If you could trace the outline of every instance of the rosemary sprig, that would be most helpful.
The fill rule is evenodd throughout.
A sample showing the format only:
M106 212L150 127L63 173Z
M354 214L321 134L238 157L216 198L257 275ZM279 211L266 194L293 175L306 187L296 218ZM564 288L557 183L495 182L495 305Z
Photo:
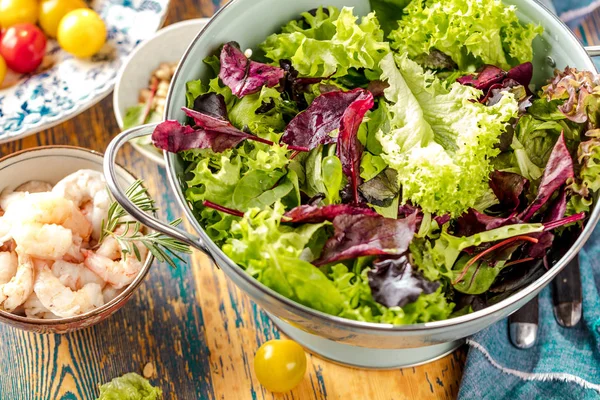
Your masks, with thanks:
M191 253L189 246L182 242L157 232L145 234L140 223L136 221L124 220L128 213L113 199L108 211L106 219L102 221L101 234L98 243L99 246L106 237L113 237L119 245L124 258L132 254L140 261L143 261L141 255L138 244L142 244L160 262L166 262L172 267L177 268L173 258L185 262L178 253ZM126 190L126 195L132 203L144 212L152 212L157 211L154 200L151 199L141 180L137 180ZM177 226L182 222L181 218L169 223L173 227ZM124 232L120 233L115 232L119 226L125 226Z

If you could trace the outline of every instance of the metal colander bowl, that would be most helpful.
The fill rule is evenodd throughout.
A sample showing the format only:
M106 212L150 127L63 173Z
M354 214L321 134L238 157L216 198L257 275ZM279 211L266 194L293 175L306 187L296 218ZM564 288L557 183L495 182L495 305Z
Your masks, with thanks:
M585 243L598 221L600 209L594 209L581 236L554 267L532 284L502 301L482 310L448 320L412 325L399 326L355 321L326 314L306 307L282 296L258 282L230 260L208 236L196 220L184 196L185 184L182 178L186 164L178 155L165 153L169 183L168 189L173 193L195 231L193 235L171 227L134 209L124 196L122 190L115 182L114 160L116 151L128 140L151 133L155 125L147 125L122 133L108 147L105 162L105 170L110 187L115 197L130 214L149 227L183 241L209 255L235 284L266 310L281 330L315 353L343 364L371 368L387 368L413 365L433 360L453 350L466 338L514 312L539 293L567 264ZM233 40L239 42L242 48L253 48L290 20L297 18L300 13L322 5L353 6L355 14L365 15L370 11L369 0L299 0L292 2L277 0L233 0L219 11L191 44L181 62L168 95L165 119L185 121L185 116L181 109L185 104L186 81L208 78L209 68L201 62L206 57L215 53L222 44ZM554 15L540 4L530 0L505 0L506 4L517 6L519 18L524 22L538 23L545 28L544 34L534 42L534 83L540 84L552 75L554 68L562 69L568 65L587 70L596 70L587 52L568 28Z

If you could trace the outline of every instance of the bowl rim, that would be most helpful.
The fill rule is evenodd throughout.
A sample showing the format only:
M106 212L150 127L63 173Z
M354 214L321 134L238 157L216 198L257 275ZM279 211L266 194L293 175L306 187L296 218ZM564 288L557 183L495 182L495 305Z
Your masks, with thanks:
M368 322L353 320L329 314L313 309L286 297L273 290L246 273L243 269L231 260L208 236L193 214L192 210L184 196L179 184L175 168L177 155L163 151L170 189L176 197L177 202L185 214L194 230L204 243L210 256L223 261L231 272L261 294L284 304L286 308L315 319L358 331L366 331L384 333L409 333L413 334L430 333L434 330L459 326L489 317L528 297L531 298L555 278L558 273L572 260L581 249L593 231L600 217L600 208L595 204L584 229L575 242L556 264L539 278L525 287L501 301L485 308L462 316L438 321L405 325L397 325L385 323ZM208 29L219 21L221 15L233 5L243 0L231 0L217 11L206 25L189 45L175 73L172 82L177 82L183 66L192 56L192 51L196 44ZM584 53L593 69L598 72L591 58L580 41L562 20L538 0L534 0L529 3L537 7L537 13L544 13L555 21L563 34L577 43L576 49ZM173 100L173 89L176 85L172 84L167 97L165 109L165 118L167 117ZM239 288L245 293L245 288Z
M154 260L154 257L149 251L142 269L138 274L132 283L127 286L120 294L110 301L99 307L82 314L71 317L51 319L33 318L13 314L4 310L0 309L0 317L4 319L11 320L19 324L24 324L32 326L36 326L51 327L59 325L68 325L85 321L109 311L118 311L114 307L119 304L124 305L124 303L139 287L146 277L149 272ZM4 156L0 158L0 165L13 158L27 153L39 151L45 151L59 149L66 150L75 153L83 153L102 160L104 157L103 153L97 151L76 146L66 145L46 145L20 150ZM138 179L134 174L120 164L116 165L136 180Z
M113 101L113 112L120 130L123 130L123 121L124 115L121 111L121 108L134 106L126 106L120 102L121 85L125 72L128 67L139 55L142 50L149 46L152 42L170 32L186 27L196 25L201 29L208 24L210 18L202 17L180 21L169 25L155 32L155 34L138 45L134 50L125 60L119 69L115 78L114 88L112 97ZM129 143L142 155L161 166L165 166L164 160L157 151L156 155L149 150L143 146L135 142Z

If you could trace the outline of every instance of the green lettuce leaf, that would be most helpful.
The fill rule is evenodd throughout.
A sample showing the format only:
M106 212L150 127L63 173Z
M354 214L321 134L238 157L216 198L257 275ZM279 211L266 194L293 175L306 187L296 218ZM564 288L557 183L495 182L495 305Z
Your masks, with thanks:
M390 34L394 30L398 28L400 18L404 9L412 0L370 0L371 8L374 11L383 31L386 36Z
M427 0L425 1L412 1L404 10L404 15L399 23L399 28L391 33L392 47L401 54L408 53L409 57L414 58L430 53L433 49L438 50L451 57L461 70L473 69L483 64L491 64L507 70L514 66L532 60L532 40L543 31L541 27L532 24L524 25L520 23L514 6L505 6L501 0L453 0L443 1Z
M202 205L205 200L227 207L244 211L252 207L269 206L281 198L290 208L299 205L299 186L297 173L286 170L289 162L287 149L280 146L270 146L256 142L247 142L237 148L218 153L208 150L191 150L181 153L182 157L189 162L187 186L185 193L186 199L193 205L197 218L212 239L220 245L230 234L230 227L235 217L215 211ZM280 185L275 186L280 181Z
M376 302L372 296L368 281L368 267L357 273L351 271L343 263L332 266L330 275L335 285L343 297L343 309L339 316L360 321L385 323L400 325L428 322L447 319L454 309L454 304L447 300L441 288L435 292L427 295L421 294L416 301L403 307L392 307L388 308Z
M331 280L319 269L308 262L300 259L300 255L314 233L326 224L306 225L296 229L280 226L280 221L284 211L284 206L277 202L273 209L269 208L263 211L256 209L249 210L242 219L233 223L231 228L232 236L223 247L223 251L235 262L239 264L249 274L265 285L286 297L312 308L331 314L336 315L342 310L343 298Z
M319 77L332 75L337 77L346 75L350 68L363 69L376 69L382 57L390 51L389 44L384 41L384 35L373 12L358 21L358 17L353 15L352 8L344 7L340 12L330 6L328 14L321 12L317 12L315 17L308 13L303 13L301 22L293 21L284 26L281 33L271 35L259 46L265 53L266 57L276 62L282 59L290 59L293 65L302 76L308 76Z
M389 111L392 129L388 131L381 130L376 134L384 152L381 156L389 166L397 170L400 183L403 189L403 201L411 200L425 211L433 213L449 213L454 216L460 215L475 203L488 189L488 176L492 169L490 160L500 152L495 146L508 121L517 115L518 105L511 94L505 94L496 105L487 107L477 102L481 92L473 88L455 83L447 87L431 73L424 71L419 65L405 57L397 57L396 63L391 54L381 61L382 77L390 85L384 92L386 99L390 102Z
M128 373L120 377L116 378L105 384L99 386L100 394L97 400L158 400L162 399L162 391L160 388L154 387L143 377L135 373Z
M446 271L451 271L458 257L462 251L470 247L477 246L483 243L496 242L516 236L525 235L544 231L544 225L537 223L533 224L517 224L509 225L475 234L467 237L457 237L449 234L445 226L440 236L435 242L432 253L433 260L438 267L444 265Z

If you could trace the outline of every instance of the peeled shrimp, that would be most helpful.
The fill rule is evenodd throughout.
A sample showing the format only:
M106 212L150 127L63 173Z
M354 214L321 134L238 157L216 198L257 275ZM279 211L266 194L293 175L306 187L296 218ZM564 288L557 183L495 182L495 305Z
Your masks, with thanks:
M23 305L24 307L24 311L26 316L31 318L52 319L61 318L47 310L45 306L41 302L34 291L27 299Z
M103 174L97 171L89 170L79 170L63 179L55 185L52 191L62 197L73 201L77 207L84 208L89 201L92 205L91 212L87 211L86 216L93 227L92 238L99 239L101 232L102 221L107 217L108 210L111 204L111 200L106 187L106 183Z
M31 256L37 258L56 260L62 259L67 254L73 254L78 252L74 243L74 237L70 230L58 225L22 224L13 227L11 233L17 244L17 251Z
M122 293L123 289L117 289L111 285L107 285L103 290L103 294L104 302L105 304L111 301L117 297L120 293Z
M0 285L4 285L10 281L16 273L18 264L18 259L16 253L6 251L8 252L0 252Z
M17 266L16 273L9 282L0 286L0 303L3 303L3 308L10 312L14 310L18 307L23 304L32 292L33 288L34 274L34 266L33 259L26 255L19 254L17 258Z
M54 262L51 269L53 274L59 279L62 284L68 287L72 290L78 290L87 284L92 283L98 284L99 286L104 287L105 283L99 276L87 268L83 263L79 264L72 263L60 260Z
M50 192L43 193L25 194L18 202L10 203L5 210L6 212L2 218L7 227L30 223L37 224L54 224L62 226L68 229L85 240L88 240L92 231L92 226L80 210L70 201Z
M146 247L139 245L140 254L142 261L139 261L135 255L129 254L125 259L119 248L119 254L120 260L114 260L110 258L88 250L83 250L85 258L85 266L116 288L119 289L130 284L136 277L143 268L143 263L146 257L147 253Z
M93 283L89 283L83 286L80 290L74 291L60 282L59 278L56 277L46 265L38 271L33 289L42 305L50 312L60 317L70 317L82 314L101 306L104 304L101 285Z

